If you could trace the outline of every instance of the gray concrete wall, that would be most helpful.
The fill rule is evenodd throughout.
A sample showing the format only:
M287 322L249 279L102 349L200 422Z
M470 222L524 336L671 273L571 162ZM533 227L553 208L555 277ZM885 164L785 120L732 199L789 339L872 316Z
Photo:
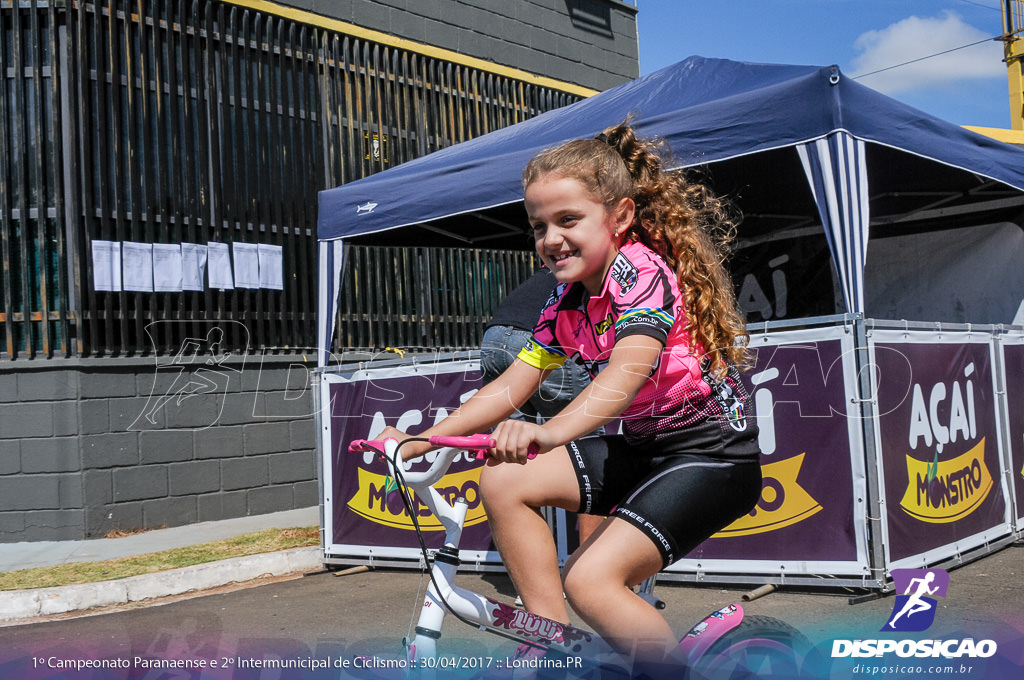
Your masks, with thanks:
M617 0L275 0L280 3L399 37L601 91L639 76L636 6Z
M218 363L201 355L186 358L65 360L0 363L0 542L79 539L105 536L111 530L153 529L318 505L315 432L307 368L300 358L267 356L229 357Z

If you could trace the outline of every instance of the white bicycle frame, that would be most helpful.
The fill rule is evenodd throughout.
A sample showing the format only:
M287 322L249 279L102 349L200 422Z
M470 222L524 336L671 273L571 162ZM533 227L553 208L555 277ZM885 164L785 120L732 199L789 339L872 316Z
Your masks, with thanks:
M440 520L445 532L444 546L433 554L430 583L418 617L413 640L405 640L407 670L422 671L425 678L433 678L437 669L448 670L456 663L495 664L495 668L508 668L507 659L453 659L437 656L437 644L448 611L478 627L490 629L557 654L546 659L558 668L583 670L599 666L617 670L628 676L633 662L617 652L596 633L548 619L455 585L454 580L459 564L459 546L468 505L465 499L457 498L450 504L434 486L445 474L461 448L441 448L428 468L420 471L406 471L404 464L397 456L398 440L389 439L384 442L384 458L392 475L417 493L417 498ZM711 615L698 624L682 639L680 646L690 659L696 659L716 640L739 624L743 618L743 609L734 603Z
M437 655L437 642L441 636L442 625L449 611L468 622L514 636L520 640L568 657L568 666L602 664L621 665L625 660L595 633L550 620L505 603L499 602L456 585L454 580L459 564L458 550L468 506L465 499L457 498L450 504L434 486L443 477L452 461L461 451L456 448L441 448L427 470L417 471L399 471L406 485L415 491L417 498L440 520L445 532L444 546L434 553L431 568L431 578L418 618L413 639L406 640L407 660L410 669L432 672L445 664ZM384 442L384 458L394 476L396 465L403 465L400 460L396 463L398 441L391 439ZM506 659L490 661L504 664Z

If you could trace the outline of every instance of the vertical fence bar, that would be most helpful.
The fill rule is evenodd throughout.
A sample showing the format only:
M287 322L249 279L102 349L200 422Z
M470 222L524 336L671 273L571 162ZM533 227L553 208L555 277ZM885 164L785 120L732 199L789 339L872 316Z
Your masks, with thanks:
M136 55L138 66L138 88L136 96L137 120L133 118L136 131L134 136L139 149L139 158L132 178L133 188L133 214L138 213L138 220L142 226L141 239L148 243L162 242L157 232L156 211L153 196L154 170L155 164L152 157L155 147L152 136L151 125L153 114L150 102L150 75L153 69L153 57L150 46L155 42L153 32L153 18L146 12L147 7L141 0L137 0L135 10L137 25L137 40L128 45ZM170 351L170 336L165 324L155 324L161 317L159 304L170 296L166 293L159 293L154 289L154 293L149 296L147 313L148 329L146 336L151 339L153 351L158 354ZM135 75L129 73L129 92L135 91Z
M32 74L31 97L33 104L31 108L32 116L29 123L34 129L33 157L35 172L30 174L36 214L34 237L35 242L32 251L35 286L24 293L30 304L30 309L37 306L40 321L38 335L42 352L45 357L52 357L52 343L50 323L49 238L49 199L45 179L50 162L46 159L46 148L49 136L45 134L46 128L43 110L49 105L43 96L42 80L44 76L43 40L39 19L40 10L38 0L34 0L29 8L29 22ZM28 234L28 215L25 215L23 234ZM37 348L33 345L29 351L29 356L34 356ZM31 326L30 316L25 317L26 328ZM55 77L55 69L51 68L51 77Z
M414 54L411 58L411 65L410 70L415 82L411 104L416 116L415 129L416 137L412 152L420 156L425 155L429 148L429 127L427 123L429 112L429 86L426 63L427 59Z
M80 222L73 230L75 237L76 258L80 265L80 282L83 292L80 301L81 308L78 327L79 341L82 356L95 355L101 351L101 329L99 315L100 302L94 288L93 267L91 245L96 209L90 178L94 169L92 126L88 124L90 106L91 52L89 48L89 13L85 3L79 3L74 6L69 33L73 34L71 56L68 70L74 81L73 88L78 104L75 116L71 126L77 136L77 145L73 152L77 154L77 171L69 187L80 208L73 216Z
M191 239L200 240L218 227L212 224L207 209L209 198L209 190L205 179L209 172L208 143L208 121L204 104L205 94L203 60L203 42L200 35L200 0L189 0L181 6L180 39L180 71L183 139L187 151L181 157L183 182L187 189L187 201L182 232L186 227ZM205 321L217 316L210 314L213 296L204 291L201 297L197 290L193 295L192 309L203 309ZM193 326L194 337L205 337L209 330L209 325L196 322Z
M161 174L161 196L163 232L169 242L206 243L191 230L186 218L188 189L184 181L184 174L179 155L187 137L179 92L182 75L178 65L183 51L183 44L178 30L184 10L180 0L164 0L163 42L161 49L163 81L158 91L162 105L160 128L163 148L160 153L163 161L159 166ZM195 310L199 308L197 292L183 292L176 302L177 314L182 321L183 337L201 337L202 330ZM179 337L179 342L185 338Z
M446 336L444 344L445 349L455 347L461 344L458 339L459 326L457 317L458 311L457 300L454 295L454 290L457 285L457 265L455 252L445 248L443 260L445 265L444 274L444 286L443 290L445 309L445 324Z
M320 73L318 67L318 52L321 42L319 37L320 31L309 29L309 53L303 57L303 98L309 120L303 135L303 143L307 151L303 155L306 161L303 177L306 181L302 185L305 192L299 203L300 210L298 224L294 226L293 251L298 254L298 266L292 270L293 279L298 282L300 305L296 304L295 311L301 310L301 316L297 317L295 325L302 330L296 341L300 347L316 347L317 341L316 317L318 285L307 273L317 271L316 259L316 202L317 192L334 185L326 184L326 170L323 156L318 151L321 147L335 146L327 143L329 139L336 139L325 134L318 122L321 117L329 123L330 118L315 97L320 93L316 83Z
M209 175L203 183L206 205L203 210L204 226L202 232L208 239L228 223L230 190L226 185L231 176L225 172L225 142L231 138L226 121L231 93L223 73L230 67L225 63L228 50L229 32L224 24L225 10L223 3L205 2L203 15L205 42L197 34L197 45L201 45L201 53L204 68L197 72L205 74L204 82L197 83L202 104L201 109L205 125L202 139ZM204 286L202 296L207 318L223 318L220 303L208 286ZM232 337L225 328L226 337Z
M370 118L372 109L369 104L369 92L371 88L369 81L370 59L370 47L365 41L353 40L354 82L355 87L352 95L355 104L354 119L349 120L355 132L355 163L352 168L359 174L354 179L367 176L373 172L367 160L370 156L368 146L368 136L370 132Z
M65 118L64 114L66 85L65 54L61 38L63 32L55 3L47 3L47 24L49 28L48 50L51 72L49 98L52 113L47 137L52 145L52 162L51 177L55 215L54 224L54 241L57 306L56 331L62 355L68 357L75 353L71 340L69 317L70 302L73 298L68 275L70 268L69 251L67 247L68 221L67 206L65 198L68 173L66 147L73 148L73 140L65 136ZM61 14L67 18L66 8Z
M247 88L247 74L243 63L248 47L248 25L249 11L231 5L227 20L227 27L224 31L226 43L224 50L227 61L224 69L228 83L226 106L228 148L222 150L227 159L224 164L229 166L229 175L223 179L229 184L223 193L223 198L227 203L226 220L213 226L209 233L209 240L223 241L222 231L229 232L247 223L249 168L247 160L249 150L246 111L253 104ZM218 308L222 316L238 319L237 296L233 294L229 296L223 291L217 291ZM230 324L232 344L237 351L241 343L242 335L237 324Z
M203 242L219 226L214 224L209 209L210 189L206 180L209 170L209 117L205 102L204 53L201 32L201 0L188 0L179 6L179 26L178 57L172 65L177 71L180 93L180 106L174 108L180 112L180 126L184 153L173 158L181 166L178 171L187 199L182 208L182 221L176 230L181 241L187 238L189 242ZM185 297L190 298L187 303L192 321L192 337L206 337L210 330L209 324L201 323L218 317L212 293L207 289L202 292L192 291Z
M29 162L16 163L11 169L15 193L14 197L18 215L18 230L11 235L16 236L16 244L19 267L12 277L12 285L16 275L20 285L20 294L15 302L22 320L19 326L21 337L10 357L15 358L17 353L24 352L30 356L33 345L30 320L29 254L27 233L29 221L28 192L29 182L28 178ZM19 158L25 159L29 151L24 120L26 113L24 74L25 70L24 57L25 51L21 7L16 5L12 9L12 45L13 49L12 62L14 74L13 85L13 110L15 114L11 120L11 136L13 149Z
M287 140L285 158L289 161L282 169L282 186L285 192L285 198L274 242L282 247L285 290L278 294L271 292L271 296L279 300L281 334L286 345L296 343L299 336L299 326L295 322L301 308L297 294L298 280L289 281L288 274L295 271L296 252L292 245L290 237L298 227L297 216L302 206L302 185L297 173L308 157L305 143L305 132L307 125L307 110L302 94L304 72L303 65L306 60L305 27L298 27L292 22L288 27L288 41L290 57L287 61L287 77L282 88L282 104L286 112L291 111L288 125L283 127L282 134Z
M387 127L387 122L385 116L386 106L384 100L386 89L383 79L384 66L386 59L387 48L375 43L372 50L372 65L367 74L368 82L367 90L370 97L368 111L371 118L367 127L368 134L367 145L369 149L368 165L371 173L379 172L385 169L383 148Z
M11 166L13 159L13 146L17 141L8 138L8 123L15 123L5 114L0 121L0 255L3 259L3 265L0 271L0 285L3 291L2 300L4 346L9 359L16 358L14 330L14 320L13 279L11 269L13 250L11 242L14 226L12 202L15 177ZM8 68L6 64L0 64L0 112L13 111L13 106L8 97ZM6 59L8 48L7 34L9 24L13 33L14 20L8 23L8 14L2 13L0 17L0 55ZM12 75L17 76L16 69ZM12 15L16 10L12 9Z
M259 143L260 157L257 169L261 188L255 200L257 220L248 231L240 235L243 241L255 243L262 239L271 229L274 218L273 207L264 197L271 195L275 186L275 162L271 157L273 153L280 153L275 143L275 133L278 113L274 95L274 88L277 81L274 36L278 22L276 17L266 16L260 47L261 69L258 81L262 118L261 138ZM267 299L263 290L248 289L246 293L250 303L255 302L255 315L249 314L253 326L257 328L258 347L264 349L271 345L266 305ZM252 308L247 304L247 310Z
M9 207L11 218L8 236L10 240L9 255L5 262L9 282L6 289L11 297L10 311L6 314L12 338L9 351L10 359L18 358L25 348L24 333L25 322L23 298L27 293L22 277L25 269L24 235L28 218L25 174L30 164L18 161L24 158L27 151L22 126L24 117L23 52L23 32L20 7L14 5L11 12L11 81L8 105L12 114L5 123L9 123L9 159L4 159L11 164L7 169L11 191ZM7 76L5 71L5 89L7 86Z
M141 142L139 130L144 123L139 122L138 117L144 115L135 88L136 77L143 79L142 57L133 38L136 21L126 7L121 24L123 28L123 62L118 70L123 74L124 84L118 89L123 91L124 113L123 135L125 140L123 163L127 177L125 197L120 208L128 219L128 238L133 241L152 243L145 233L142 214L144 205L141 195L142 187L141 176L145 162L145 148ZM152 318L157 296L155 292L135 294L133 343L137 353L145 354L149 348L146 339L147 318ZM138 28L139 35L143 29L140 16Z
M178 92L177 43L175 30L176 18L179 14L179 0L159 0L154 13L157 21L154 26L158 44L155 48L156 70L155 92L156 130L155 134L158 147L155 164L158 177L157 198L160 213L159 232L167 242L206 244L185 231L183 197L177 159L181 144ZM173 341L179 343L186 337L195 337L198 330L194 314L196 293L184 291L167 302L165 308L171 317L180 320Z
M416 281L422 280L418 265L418 261L415 250L410 248L401 248L400 252L402 260L401 267L396 280L403 282L404 292L404 299L406 310L405 336L400 345L409 347L416 346L421 346L422 341L419 337L418 331L422 314L417 293Z
M259 160L260 107L258 82L261 70L260 55L261 14L245 9L242 15L240 35L241 49L237 56L241 90L240 116L242 117L244 181L241 185L242 194L239 209L240 224L228 224L218 239L227 243L229 249L233 248L236 232L243 234L252 226L258 223L259 177ZM249 309L249 291L242 292L236 287L229 295L231 302L231 318L241 322L249 320L245 310Z
M355 116L361 113L359 97L357 93L358 85L358 74L353 60L357 57L358 42L346 36L342 42L341 62L339 66L343 79L340 95L344 99L345 115L343 121L339 115L339 126L344 126L344 134L341 138L344 150L341 155L344 159L342 165L342 182L350 181L358 177L357 173L359 153L361 149L361 136L358 131Z

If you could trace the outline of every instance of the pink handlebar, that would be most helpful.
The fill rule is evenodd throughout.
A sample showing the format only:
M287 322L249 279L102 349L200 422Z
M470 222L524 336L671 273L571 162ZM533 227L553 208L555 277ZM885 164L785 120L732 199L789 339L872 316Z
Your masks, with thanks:
M476 434L467 436L435 436L429 438L429 443L436 446L442 446L467 449L477 449L483 451L494 447L495 443L493 439L489 435L483 434Z
M495 444L495 440L488 435L484 434L476 434L467 436L437 436L429 438L429 442L434 445L473 450L477 450L477 459L483 459L487 454L487 450L494 448ZM528 449L528 459L534 459L538 454L538 448L536 444L531 444Z
M369 447L380 450L384 449L384 442L382 441L359 439L351 441L348 448L349 452L357 452Z
M436 446L441 446L473 450L477 451L477 459L485 458L487 451L495 446L495 440L486 434L475 434L467 436L436 436L429 438L429 443ZM349 452L356 452L370 448L380 450L384 449L384 441L358 439L352 441L348 448ZM538 454L538 446L532 443L528 449L528 459L536 458Z

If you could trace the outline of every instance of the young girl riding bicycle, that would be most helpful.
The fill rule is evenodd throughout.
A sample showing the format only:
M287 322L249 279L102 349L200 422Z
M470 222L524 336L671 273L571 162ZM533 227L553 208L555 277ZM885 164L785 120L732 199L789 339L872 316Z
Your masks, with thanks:
M535 155L523 172L526 208L538 254L559 282L527 345L510 368L422 436L471 434L494 428L495 449L481 474L480 488L494 540L527 610L568 624L565 598L590 627L621 651L657 660L672 655L678 641L660 613L630 590L754 507L762 486L753 406L736 370L743 363L745 331L722 255L733 228L723 205L701 185L688 183L680 174L664 172L659 146L636 137L631 127L621 123L593 139L571 141ZM536 391L545 374L566 360L582 364L595 379L559 414L542 425L507 418ZM545 506L609 516L571 557L560 575L553 536L538 509ZM623 420L623 435L585 436L618 417ZM429 444L409 442L402 455L408 459L427 452ZM379 438L408 436L390 427Z

